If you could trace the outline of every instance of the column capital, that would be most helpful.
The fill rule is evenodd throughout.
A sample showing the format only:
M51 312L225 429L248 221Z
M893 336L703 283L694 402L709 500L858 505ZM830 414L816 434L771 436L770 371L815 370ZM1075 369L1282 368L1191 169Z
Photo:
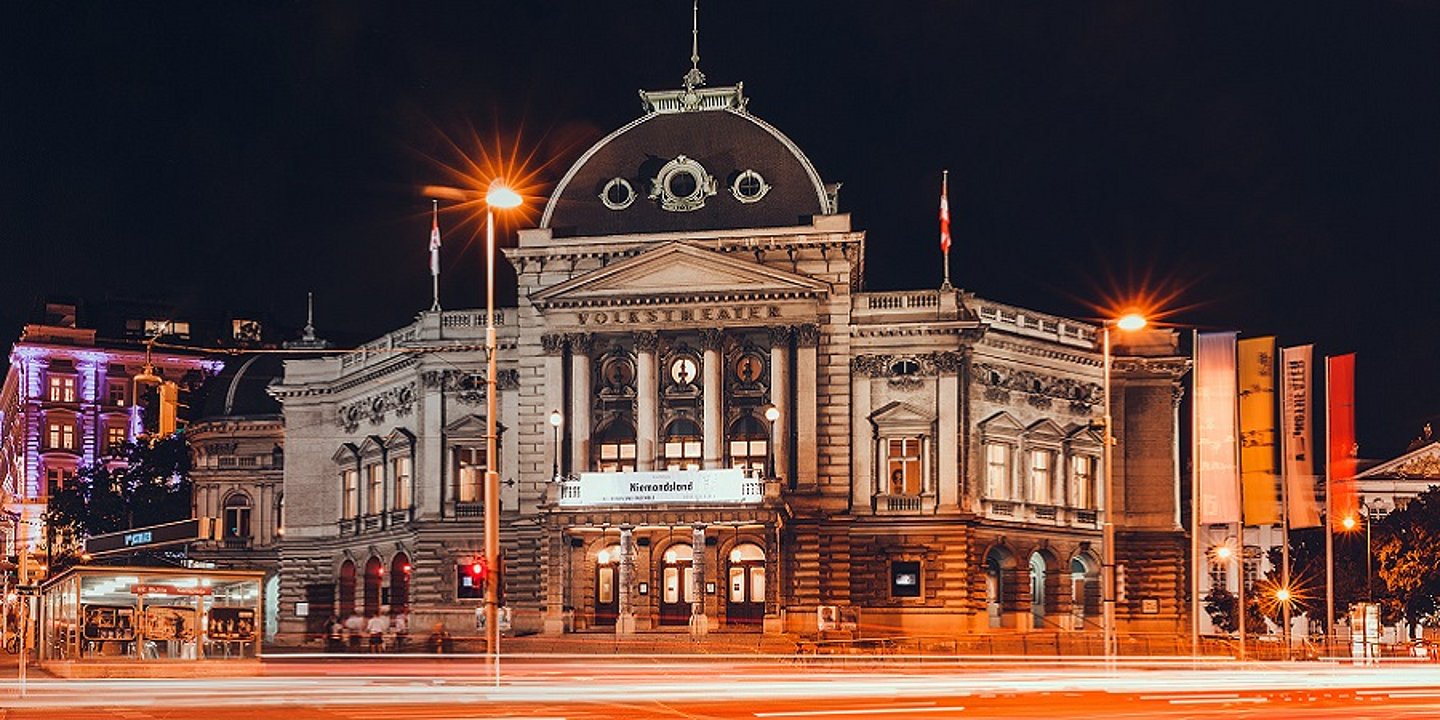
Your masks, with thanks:
M783 325L777 326L768 326L767 329L772 346L778 346L783 347L788 346L788 343L793 333L793 329L789 326Z
M642 330L634 333L634 344L637 352L654 352L658 349L659 343L659 334L655 331L648 331Z
M817 324L807 323L795 327L795 335L798 347L818 347L820 333L820 329Z
M542 353L546 355L559 355L563 353L566 343L566 337L562 334L545 334L541 336Z
M574 353L588 356L592 351L594 343L594 335L590 333L574 333L565 336L568 343L571 349Z
M721 330L713 328L705 328L700 330L701 340L702 347L706 350L721 350L724 336Z

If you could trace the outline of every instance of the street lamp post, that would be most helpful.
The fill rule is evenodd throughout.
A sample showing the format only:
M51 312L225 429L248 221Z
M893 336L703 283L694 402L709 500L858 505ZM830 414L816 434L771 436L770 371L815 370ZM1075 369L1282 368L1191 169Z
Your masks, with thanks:
M499 684L500 674L498 584L501 580L499 573L499 475L496 469L497 455L497 360L496 331L494 321L494 279L495 254L494 209L510 209L522 204L520 196L498 180L491 183L486 195L486 337L487 369L486 384L487 406L486 429L486 461L484 519L484 545L487 575L484 594L487 650L492 656L495 684Z
M552 478L558 480L560 477L558 459L560 436L560 428L563 422L563 416L557 408L551 412L549 416L549 421L553 429L553 441L554 439L552 454L553 459L552 468Z
M776 477L776 471L774 459L775 455L774 450L776 424L780 418L781 414L779 409L775 405L771 405L764 411L764 416L770 424L770 438L767 444L767 479L772 479Z
M1148 322L1139 314L1131 313L1114 320L1107 320L1102 327L1103 421L1104 433L1102 441L1104 522L1102 529L1102 550L1104 651L1107 659L1114 659L1118 654L1118 640L1116 624L1116 557L1114 516L1116 511L1114 492L1113 461L1113 446L1115 442L1113 427L1111 396L1112 345L1111 338L1111 326L1128 331L1142 329Z

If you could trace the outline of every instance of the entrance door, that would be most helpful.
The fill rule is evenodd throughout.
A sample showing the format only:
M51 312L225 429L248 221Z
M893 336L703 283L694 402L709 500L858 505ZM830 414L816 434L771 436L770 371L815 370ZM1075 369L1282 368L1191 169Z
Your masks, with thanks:
M693 549L691 545L681 543L673 545L665 551L660 570L660 580L661 596L659 621L661 625L687 625L692 614L691 605L695 600L693 566Z
M763 549L754 544L746 543L734 547L729 556L726 615L727 624L737 626L758 626L763 622L765 603L765 558Z
M595 590L594 625L598 627L614 627L619 611L619 572L620 550L619 545L614 545L600 551L597 556Z

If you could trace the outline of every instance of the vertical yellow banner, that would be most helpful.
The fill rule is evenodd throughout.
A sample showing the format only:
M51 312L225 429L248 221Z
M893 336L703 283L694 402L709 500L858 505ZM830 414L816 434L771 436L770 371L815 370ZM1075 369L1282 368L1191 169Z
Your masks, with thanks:
M1245 338L1238 342L1239 417L1241 446L1240 455L1244 522L1249 525L1270 525L1280 521L1279 511L1276 456L1275 378L1276 342L1274 337Z

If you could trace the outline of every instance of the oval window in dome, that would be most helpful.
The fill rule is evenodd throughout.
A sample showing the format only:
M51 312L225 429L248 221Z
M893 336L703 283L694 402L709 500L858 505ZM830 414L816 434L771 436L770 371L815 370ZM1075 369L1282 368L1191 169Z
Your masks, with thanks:
M771 186L766 182L760 174L752 169L747 169L736 177L731 186L731 191L735 198L743 203L751 203L759 201L767 194Z
M670 195L677 198L693 198L699 186L698 180L693 172L688 169L682 169L671 174L667 181L668 190Z
M602 191L600 197L604 205L611 210L623 210L634 202L636 194L630 183L623 178L616 177L607 182Z

